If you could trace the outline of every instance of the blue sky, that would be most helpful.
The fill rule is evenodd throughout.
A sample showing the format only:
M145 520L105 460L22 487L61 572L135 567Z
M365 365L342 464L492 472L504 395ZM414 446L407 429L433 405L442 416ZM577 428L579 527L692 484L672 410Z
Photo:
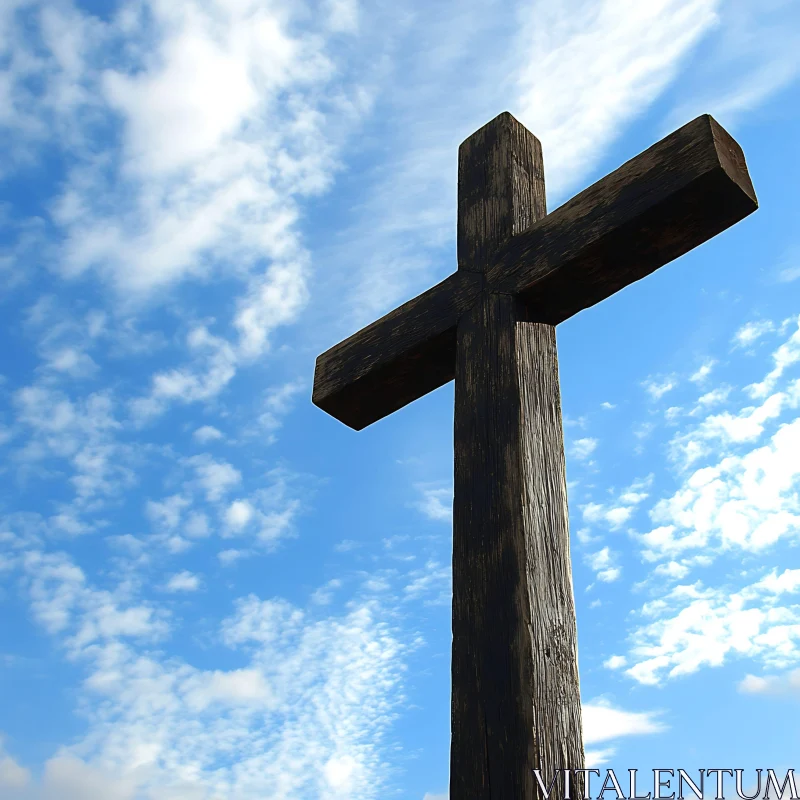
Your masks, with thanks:
M550 209L699 113L712 113L743 145L761 206L755 215L679 260L557 328L587 758L605 769L797 767L800 678L800 506L800 329L799 282L800 8L789 0L626 0L375 2L348 0L132 0L120 3L7 0L0 5L0 450L0 796L14 800L445 799L448 779L452 426L452 384L357 434L310 405L314 360L320 352L455 270L456 159L459 142L501 111L509 110L543 141Z

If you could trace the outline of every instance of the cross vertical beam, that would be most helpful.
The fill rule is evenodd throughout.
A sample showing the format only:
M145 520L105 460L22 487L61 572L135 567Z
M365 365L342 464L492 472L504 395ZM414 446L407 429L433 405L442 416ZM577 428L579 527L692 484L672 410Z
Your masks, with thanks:
M582 769L583 757L575 614L571 576L565 467L555 335L555 327L531 321L524 302L509 294L486 291L458 324L455 381L452 660L450 799L457 800L540 797L532 769L539 768L546 784L557 768ZM541 147L537 139L509 114L502 114L464 142L459 151L458 269L483 272L500 244L546 214Z

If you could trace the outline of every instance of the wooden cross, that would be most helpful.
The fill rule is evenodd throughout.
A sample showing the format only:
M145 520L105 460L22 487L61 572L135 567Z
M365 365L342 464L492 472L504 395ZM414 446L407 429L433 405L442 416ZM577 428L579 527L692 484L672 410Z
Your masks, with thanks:
M546 215L541 143L511 115L502 113L463 142L459 150L458 179L457 272L317 357L312 402L351 428L361 429L455 378L450 800L525 800L542 796L533 772L536 767L547 785L556 769L583 769L584 759L555 325L647 275L739 221L758 207L741 147L708 114L693 120ZM581 773L572 784L572 798L582 797ZM552 797L563 797L563 772Z

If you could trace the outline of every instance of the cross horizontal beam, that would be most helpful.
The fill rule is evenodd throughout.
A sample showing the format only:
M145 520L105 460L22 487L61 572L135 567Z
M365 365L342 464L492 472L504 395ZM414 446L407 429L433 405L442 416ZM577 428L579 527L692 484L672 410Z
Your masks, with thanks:
M712 117L704 114L658 142L526 229L510 237L498 247L483 274L463 269L317 357L312 402L348 426L359 430L453 379L455 371L457 323L485 292L517 295L525 301L530 320L555 325L649 274L757 210L757 201L740 146Z
M521 295L536 321L555 325L599 302L720 233L757 209L758 204L740 145L709 115L702 115L663 139L499 247L486 279L490 290Z

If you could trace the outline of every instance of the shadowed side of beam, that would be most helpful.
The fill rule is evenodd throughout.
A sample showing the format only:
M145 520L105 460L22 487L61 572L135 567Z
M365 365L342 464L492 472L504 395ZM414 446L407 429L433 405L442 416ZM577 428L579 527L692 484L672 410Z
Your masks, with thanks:
M474 304L481 291L483 276L461 270L320 355L316 363L312 403L353 429L360 430L453 379L455 368L456 329L460 316Z
M489 290L522 295L535 319L554 325L597 303L699 245L756 210L757 202L741 148L712 117L705 115L695 119L628 162L501 246L487 275Z

